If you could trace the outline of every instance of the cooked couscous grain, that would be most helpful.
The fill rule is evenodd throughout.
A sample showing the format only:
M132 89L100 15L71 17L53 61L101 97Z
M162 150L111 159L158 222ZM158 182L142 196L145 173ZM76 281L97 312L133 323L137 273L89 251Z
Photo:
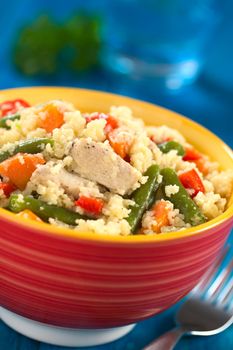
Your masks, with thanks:
M44 204L55 207L57 212L46 220L52 225L56 225L84 232L88 231L94 234L127 235L134 233L128 219L133 208L141 204L145 210L141 215L138 233L150 235L182 230L191 226L190 222L186 222L180 203L173 200L183 187L188 195L184 201L191 201L195 215L203 220L211 220L225 211L228 198L232 194L233 178L233 170L218 170L218 164L193 148L179 131L165 126L145 126L142 120L136 118L127 106L112 106L108 115L101 112L82 113L71 104L65 101L53 100L40 105L18 109L19 119L9 118L0 130L0 159L4 159L0 163L0 206L7 207L15 213L28 208L38 216L48 208ZM180 180L179 183L166 185L162 190L164 180L162 174L153 175L153 168L156 164L162 172L168 168L173 169ZM30 140L50 140L41 142L40 164L33 157L34 152L30 145ZM14 151L23 140L28 140L29 144L27 153L31 153L30 162L20 153ZM165 153L159 144L174 141L179 144L179 152L175 149L168 149ZM197 162L188 156L188 149L194 150L202 162ZM38 200L39 211L32 207L28 198L35 198L34 205ZM17 178L23 178L24 188L17 188ZM59 216L59 208L65 208L68 216L67 220L63 214ZM144 175L151 168L150 176ZM156 183L154 190L149 184ZM145 203L141 202L142 192ZM18 167L24 170L19 172Z

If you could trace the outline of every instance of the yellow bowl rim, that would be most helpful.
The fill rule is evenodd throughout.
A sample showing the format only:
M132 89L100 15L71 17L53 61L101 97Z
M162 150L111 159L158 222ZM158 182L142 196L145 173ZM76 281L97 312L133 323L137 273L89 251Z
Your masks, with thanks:
M49 234L62 236L77 239L111 243L138 243L161 242L186 238L211 230L233 217L233 193L229 201L230 205L224 213L206 223L179 231L171 232L166 234L150 235L138 235L116 236L105 234L96 234L89 232L79 232L68 228L64 228L45 223L36 222L31 220L19 218L14 214L0 207L0 219L9 219L9 221L14 223L21 227L26 227L31 230L38 231L47 235ZM200 124L180 114L163 107L144 101L116 94L101 91L86 89L63 87L32 86L34 87L22 87L18 88L1 90L0 93L2 92L24 90L64 90L81 91L88 94L95 94L124 99L127 105L127 100L138 104L147 105L151 107L155 106L160 109L172 114L177 118L185 122L185 124L191 123L194 128L200 129L206 136L214 138L217 143L223 148L233 161L233 153L229 146L228 146L217 136L209 130Z

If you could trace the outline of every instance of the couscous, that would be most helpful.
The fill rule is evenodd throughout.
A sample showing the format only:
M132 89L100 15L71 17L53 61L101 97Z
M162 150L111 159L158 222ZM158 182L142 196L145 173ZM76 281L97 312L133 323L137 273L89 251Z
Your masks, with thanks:
M219 165L197 150L177 131L164 125L160 126L145 126L142 120L135 117L129 108L121 106L112 106L108 114L100 112L82 113L68 102L57 100L48 101L41 105L31 106L25 101L20 99L0 104L0 206L15 213L21 217L65 227L82 232L104 233L109 235L158 234L176 231L201 224L223 213L232 191L233 181L233 170L219 170Z

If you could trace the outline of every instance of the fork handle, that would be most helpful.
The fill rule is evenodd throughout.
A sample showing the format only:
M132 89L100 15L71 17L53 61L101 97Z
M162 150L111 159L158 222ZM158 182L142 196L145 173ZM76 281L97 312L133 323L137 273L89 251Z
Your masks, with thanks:
M181 337L185 334L185 330L179 327L177 327L167 332L154 341L144 348L142 349L145 350L170 350L174 349L175 346Z

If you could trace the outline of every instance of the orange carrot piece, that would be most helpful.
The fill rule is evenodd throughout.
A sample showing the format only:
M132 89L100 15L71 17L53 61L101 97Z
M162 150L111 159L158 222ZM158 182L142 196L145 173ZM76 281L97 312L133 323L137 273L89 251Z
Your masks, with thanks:
M110 139L109 140L110 144L113 149L121 158L125 159L128 153L128 145L126 143L120 142L115 142Z
M159 201L154 205L152 209L154 214L154 217L157 223L152 226L153 231L157 233L160 233L161 227L170 225L168 215L170 210L171 209L167 208L167 203L164 201Z
M0 175L8 178L10 182L16 186L19 190L24 190L27 184L33 173L36 169L37 165L46 163L43 156L38 154L19 153L14 156L0 163Z
M122 158L124 159L128 156L131 144L129 142L125 141L117 141L117 139L114 133L115 132L109 132L107 136L107 140L108 139L111 146L115 152L116 153Z
M38 127L44 129L48 132L52 132L55 128L59 128L63 125L64 121L64 116L62 112L60 112L56 106L52 104L48 104L41 110L39 114L39 118L37 124Z
M26 209L22 211L17 214L16 215L16 216L26 219L28 219L39 222L43 222L38 216L28 209Z

